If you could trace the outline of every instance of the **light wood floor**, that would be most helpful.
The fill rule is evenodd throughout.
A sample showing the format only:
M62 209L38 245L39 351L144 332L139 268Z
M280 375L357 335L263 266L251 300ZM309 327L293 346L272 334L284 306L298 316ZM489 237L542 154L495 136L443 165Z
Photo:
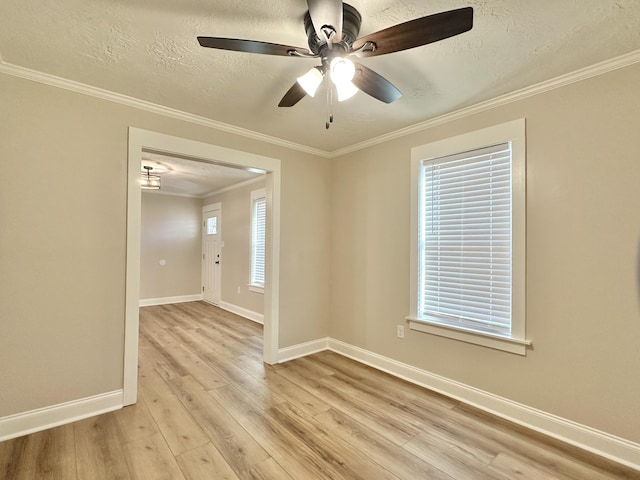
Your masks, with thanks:
M569 480L640 479L640 474L524 429L327 351L274 367L262 364L262 330L261 326L201 302L141 308L139 401L135 406L43 432L0 443L0 479L172 479L213 479L217 480L260 479L295 480L318 479L400 479L469 480L556 479Z

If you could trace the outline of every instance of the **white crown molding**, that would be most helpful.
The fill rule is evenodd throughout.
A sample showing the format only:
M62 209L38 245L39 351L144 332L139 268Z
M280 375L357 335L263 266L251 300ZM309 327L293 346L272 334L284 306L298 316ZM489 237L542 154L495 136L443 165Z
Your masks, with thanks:
M225 187L219 189L203 195L202 194L201 198L206 198L218 195L227 192L235 190L252 184L261 181L266 182L266 178L265 175L260 175L260 176L243 181L236 184Z
M119 409L123 407L123 394L122 390L115 391L76 400L0 418L0 442L73 422Z
M586 67L570 73L553 78L489 100L442 115L408 127L401 129L331 152L329 157L334 158L399 138L460 119L549 91L635 64L640 62L640 49L632 52Z
M330 154L325 151L256 132L246 129L185 112L132 97L41 72L4 62L0 58L0 73L11 75L33 81L120 104L176 119L196 124L260 141L329 159Z
M626 54L592 65L489 100L442 115L383 135L330 152L299 144L177 110L106 90L40 72L4 62L0 59L0 73L11 75L106 100L184 121L204 126L325 158L334 158L457 120L574 83L640 62L640 49Z
M144 196L145 194L152 195L160 195L176 197L182 197L196 199L202 199L206 197L203 195L198 195L182 193L176 193L172 192L162 191L162 189L158 190L154 190L148 189L150 190L141 189Z

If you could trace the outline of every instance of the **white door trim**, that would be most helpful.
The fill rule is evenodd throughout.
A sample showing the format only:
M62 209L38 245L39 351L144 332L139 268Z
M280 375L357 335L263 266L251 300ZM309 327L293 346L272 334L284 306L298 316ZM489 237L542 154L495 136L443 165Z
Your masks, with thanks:
M146 149L186 156L213 163L228 164L264 170L267 174L266 182L267 196L268 227L267 250L267 276L265 280L264 329L264 362L271 364L278 362L279 290L280 247L280 209L281 167L279 159L273 158L136 128L129 126L127 212L125 313L123 404L128 405L135 403L137 399L138 338L139 318L141 210L141 194L139 184L142 150Z

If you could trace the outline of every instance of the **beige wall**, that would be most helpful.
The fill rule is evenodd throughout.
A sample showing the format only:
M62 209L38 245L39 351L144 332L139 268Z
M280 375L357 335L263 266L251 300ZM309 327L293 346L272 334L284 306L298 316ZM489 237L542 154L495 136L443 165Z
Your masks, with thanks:
M282 172L281 202L280 348L326 336L329 292L328 238L330 161L321 158L65 90L0 73L0 103L3 117L0 126L0 287L0 417L123 388L123 360L128 126L136 127L280 159Z
M332 251L330 336L492 393L639 443L640 439L640 417L637 410L640 397L639 233L640 229L640 65L636 65L332 160ZM404 318L409 312L409 231L410 151L412 147L522 117L527 120L527 333L534 346L524 357L409 330L404 340L396 338L396 324L405 324Z
M280 348L329 336L513 400L640 443L637 401L640 396L640 329L638 272L640 203L639 187L640 99L637 88L640 65L636 65L338 158L332 161L7 75L0 75L0 101L3 117L0 127L0 387L0 417L122 388L126 227L127 129L132 126L277 158L282 160ZM523 357L408 330L405 340L395 338L395 329L409 311L409 163L411 147L521 117L527 118L528 173L527 248L527 330L534 347Z
M141 210L141 234L140 299L148 299L201 294L201 260L202 244L201 237L202 201L198 199L143 192ZM160 264L161 259L165 261L165 265Z
M266 183L264 177L258 181L203 199L202 206L220 202L222 213L221 229L224 246L222 250L221 291L221 302L237 306L260 314L264 314L264 294L250 291L248 285L250 280L251 262L251 192L265 187Z

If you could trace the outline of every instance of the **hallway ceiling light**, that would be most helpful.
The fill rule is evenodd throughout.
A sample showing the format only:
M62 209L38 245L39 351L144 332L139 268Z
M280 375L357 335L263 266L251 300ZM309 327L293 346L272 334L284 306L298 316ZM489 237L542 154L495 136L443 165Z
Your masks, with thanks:
M142 189L149 190L159 190L161 187L161 179L159 175L151 175L151 170L153 170L153 167L146 165L142 167L145 171L141 174L141 178L140 185Z

